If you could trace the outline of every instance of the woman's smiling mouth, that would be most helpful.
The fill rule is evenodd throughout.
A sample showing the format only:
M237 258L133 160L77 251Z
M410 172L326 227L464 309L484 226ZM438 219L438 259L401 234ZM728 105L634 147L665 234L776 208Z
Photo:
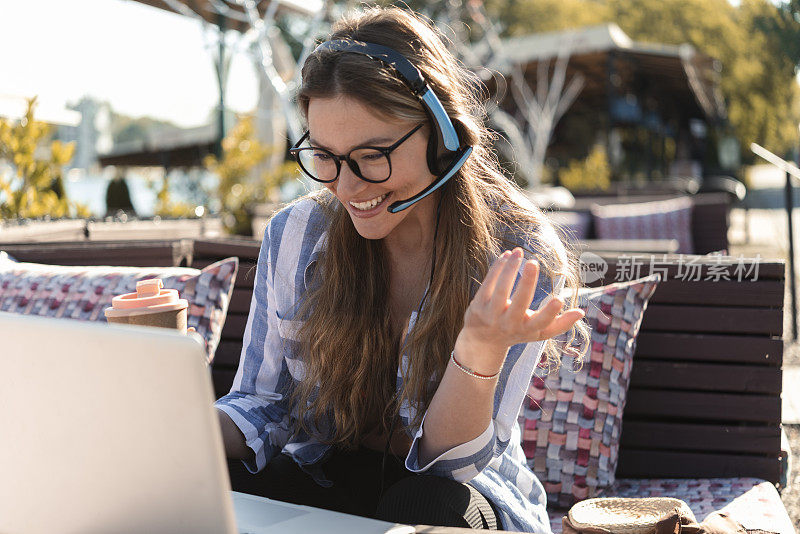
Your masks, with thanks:
M368 211L374 208L385 201L385 199L389 196L389 192L380 196L374 198L370 200L363 202L356 202L350 201L349 204L354 208L360 211Z

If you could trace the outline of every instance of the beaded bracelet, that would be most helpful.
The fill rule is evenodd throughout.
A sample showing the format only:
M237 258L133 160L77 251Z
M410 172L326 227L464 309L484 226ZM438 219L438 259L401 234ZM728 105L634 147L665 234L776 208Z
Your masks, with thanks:
M472 377L484 380L490 380L496 378L500 373L500 371L492 375L483 375L475 372L459 363L455 358L453 349L450 359L455 366L462 371Z

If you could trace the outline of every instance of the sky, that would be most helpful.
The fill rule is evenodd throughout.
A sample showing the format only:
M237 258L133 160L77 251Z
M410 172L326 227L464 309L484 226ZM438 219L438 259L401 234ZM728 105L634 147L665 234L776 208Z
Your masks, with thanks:
M85 94L109 103L114 111L131 116L149 116L174 122L183 127L203 125L218 101L218 92L212 57L199 22L129 0L0 0L0 95L0 116L11 108L25 105L21 97L38 96L38 110L45 115L62 116L67 103L76 102ZM253 110L257 100L258 82L251 60L242 52L234 57L229 75L226 106L238 112Z

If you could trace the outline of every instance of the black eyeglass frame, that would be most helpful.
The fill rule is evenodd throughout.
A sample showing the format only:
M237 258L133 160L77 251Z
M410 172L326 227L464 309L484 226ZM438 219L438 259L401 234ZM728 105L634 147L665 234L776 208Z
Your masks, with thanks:
M317 147L299 147L309 136L308 129L300 139L289 151L304 173L312 179L321 183L332 183L338 180L341 172L342 162L346 162L348 166L356 176L365 181L371 183L382 183L387 181L391 177L392 169L390 154L424 125L424 122L419 124L393 144L387 147L366 145L354 147L345 155L337 155L326 149ZM355 150L367 149L376 150L382 153L386 158L389 168L389 174L385 179L379 180L374 180L364 177L361 173L357 163L350 156ZM335 177L329 180L322 180L316 177L303 166L300 157L300 152L304 150L312 150L324 152L332 157L335 162L337 170Z

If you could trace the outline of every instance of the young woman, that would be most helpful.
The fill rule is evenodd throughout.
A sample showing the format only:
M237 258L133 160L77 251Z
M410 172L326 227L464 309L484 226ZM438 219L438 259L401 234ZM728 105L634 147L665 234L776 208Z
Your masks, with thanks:
M298 102L307 120L308 132L292 151L306 174L326 187L291 204L272 218L264 235L240 364L230 393L217 402L228 457L241 459L252 475L246 491L271 498L404 523L549 532L543 487L525 464L517 419L534 369L541 358L557 359L561 349L551 337L570 331L570 347L588 336L582 310L566 308L561 298L546 299L554 288L579 286L575 256L567 251L549 222L498 169L482 119L478 85L447 49L432 25L406 10L372 8L346 17L305 62Z

